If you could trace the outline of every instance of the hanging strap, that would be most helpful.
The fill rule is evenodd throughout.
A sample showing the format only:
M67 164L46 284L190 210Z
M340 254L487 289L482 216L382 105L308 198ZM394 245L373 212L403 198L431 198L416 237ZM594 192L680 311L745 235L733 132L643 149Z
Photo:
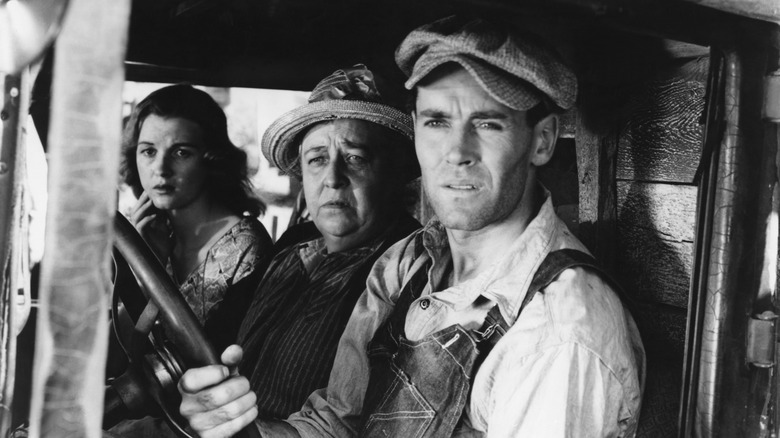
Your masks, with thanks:
M576 267L584 267L592 269L608 282L618 293L622 299L625 295L614 280L602 269L598 265L595 259L587 253L574 249L561 249L549 253L536 271L526 294L517 313L517 318L538 292L542 291L560 275L564 270ZM498 305L495 305L488 313L483 324L480 329L475 331L481 340L487 341L482 352L486 354L508 331L509 325L501 315Z

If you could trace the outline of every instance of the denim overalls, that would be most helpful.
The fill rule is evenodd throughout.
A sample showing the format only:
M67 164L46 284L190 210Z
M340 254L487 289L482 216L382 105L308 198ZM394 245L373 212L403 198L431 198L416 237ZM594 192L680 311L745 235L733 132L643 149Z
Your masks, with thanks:
M361 437L450 437L460 421L470 394L471 382L481 362L509 328L496 306L491 308L480 330L467 330L456 324L426 336L417 342L406 339L404 329L409 306L420 296L427 282L427 273L431 265L430 261L414 273L402 290L393 312L388 319L377 331L368 348L371 372L363 409ZM546 287L565 269L577 266L590 267L603 274L592 257L578 250L566 249L552 252L544 260L535 274L528 292L521 305L518 315L538 292ZM421 300L419 305L425 306L427 301ZM421 242L417 241L417 248L422 248Z

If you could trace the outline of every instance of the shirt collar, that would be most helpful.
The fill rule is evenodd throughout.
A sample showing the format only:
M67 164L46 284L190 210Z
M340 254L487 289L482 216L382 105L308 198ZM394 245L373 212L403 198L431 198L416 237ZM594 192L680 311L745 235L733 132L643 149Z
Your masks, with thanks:
M315 239L298 244L298 253L301 260L309 273L326 258L331 257L335 257L364 258L369 256L377 250L381 245L386 235L382 235L363 246L333 253L328 253L324 238L320 237Z
M453 287L464 299L454 306L456 310L470 305L481 295L496 302L503 317L509 324L513 324L534 274L541 263L550 251L561 229L565 224L556 217L549 191L544 190L545 201L535 217L529 224L524 232L508 245L505 256L476 277ZM432 218L423 229L423 245L433 259L434 271L443 269L446 264L450 263L451 257L446 230L437 218Z

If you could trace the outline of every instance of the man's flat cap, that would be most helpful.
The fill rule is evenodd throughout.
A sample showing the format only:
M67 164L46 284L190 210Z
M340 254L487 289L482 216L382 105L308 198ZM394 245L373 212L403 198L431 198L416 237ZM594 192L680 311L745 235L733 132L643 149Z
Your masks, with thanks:
M397 64L409 78L404 85L411 90L416 84L437 67L448 62L458 63L472 75L492 97L511 108L522 111L529 109L541 101L541 94L545 95L560 108L568 109L575 103L577 91L576 76L563 62L557 52L543 43L537 36L521 34L482 20L466 20L453 16L423 26L411 32L396 50L395 56Z

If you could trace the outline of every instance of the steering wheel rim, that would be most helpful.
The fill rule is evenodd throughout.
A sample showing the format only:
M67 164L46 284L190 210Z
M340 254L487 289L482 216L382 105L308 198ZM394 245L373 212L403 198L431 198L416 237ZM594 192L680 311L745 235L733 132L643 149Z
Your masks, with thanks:
M151 249L128 220L117 211L114 218L115 239L114 246L129 267L140 284L140 290L149 298L146 307L137 318L134 336L144 336L152 347L146 349L142 358L131 356L141 356L138 348L122 346L130 361L127 373L114 381L124 385L132 379L132 385L139 386L138 380L143 379L154 400L158 403L172 430L182 437L192 438L185 430L187 423L178 413L178 404L180 400L176 386L181 374L189 368L220 364L219 358L207 338L199 321ZM247 437L259 437L259 433L255 427L246 427L240 435ZM116 394L127 394L119 389ZM123 337L117 333L120 344Z

